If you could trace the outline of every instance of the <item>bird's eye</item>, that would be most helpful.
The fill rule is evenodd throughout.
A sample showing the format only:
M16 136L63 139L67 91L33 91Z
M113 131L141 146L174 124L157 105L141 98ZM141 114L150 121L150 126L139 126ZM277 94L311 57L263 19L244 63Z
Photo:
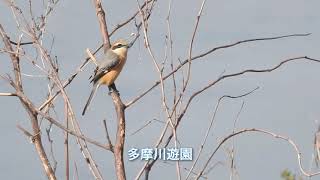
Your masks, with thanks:
M122 47L122 44L118 44L117 46L118 48Z

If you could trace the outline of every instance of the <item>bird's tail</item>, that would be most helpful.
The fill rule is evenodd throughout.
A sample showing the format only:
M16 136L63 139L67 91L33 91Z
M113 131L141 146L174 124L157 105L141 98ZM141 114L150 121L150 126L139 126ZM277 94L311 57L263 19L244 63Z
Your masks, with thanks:
M87 109L89 105L92 100L93 97L97 90L99 86L99 84L98 83L94 83L93 86L92 90L89 97L83 110L82 115L84 115L86 111L86 109Z

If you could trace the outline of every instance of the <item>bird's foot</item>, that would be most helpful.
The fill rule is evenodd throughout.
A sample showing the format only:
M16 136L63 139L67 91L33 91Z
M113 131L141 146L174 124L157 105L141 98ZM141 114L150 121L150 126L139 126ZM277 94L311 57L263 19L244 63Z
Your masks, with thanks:
M115 85L116 84L113 84L108 87L109 89L109 93L107 94L111 95L112 91L113 92L117 93L118 96L120 96L120 94Z
M118 90L109 90L108 95L112 95L110 94L114 92L117 93L118 96L120 96L120 94Z

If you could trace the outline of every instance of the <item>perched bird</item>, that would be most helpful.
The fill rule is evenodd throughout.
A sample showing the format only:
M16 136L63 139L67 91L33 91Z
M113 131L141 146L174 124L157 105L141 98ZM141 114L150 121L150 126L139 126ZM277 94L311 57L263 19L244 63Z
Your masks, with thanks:
M125 40L122 39L115 41L112 45L105 53L103 59L98 65L98 69L96 73L90 82L93 82L93 87L88 100L83 110L82 115L84 115L93 97L100 85L104 84L108 86L110 92L114 91L118 93L118 92L114 83L114 82L120 73L126 61L127 57L127 52L129 47L128 43Z

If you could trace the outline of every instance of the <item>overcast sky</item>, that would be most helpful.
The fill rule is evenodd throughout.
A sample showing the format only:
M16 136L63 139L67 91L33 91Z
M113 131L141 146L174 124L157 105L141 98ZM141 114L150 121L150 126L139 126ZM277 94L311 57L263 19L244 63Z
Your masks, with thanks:
M223 95L240 95L258 87L257 91L242 99L227 99L223 101L217 115L200 163L196 168L196 173L202 167L204 162L223 137L232 133L234 120L243 103L245 103L236 125L236 129L247 128L261 128L292 138L297 144L302 154L302 164L306 170L316 171L312 165L314 136L320 116L320 64L303 60L289 63L273 72L256 74L252 73L223 81L202 94L192 103L188 112L183 119L177 134L182 147L192 147L197 151L218 100ZM221 73L227 74L249 69L259 69L272 67L286 59L299 56L307 56L320 59L320 27L319 14L320 0L277 0L259 1L255 0L229 1L208 0L205 5L194 44L193 54L198 54L214 47L246 39L277 36L298 33L313 33L306 37L293 37L279 40L254 42L219 51L193 63L190 85L186 92L188 96L211 81L217 79ZM51 55L58 56L61 78L66 80L86 58L85 48L94 49L100 45L101 37L94 7L91 1L67 1L61 0L48 20L45 46L49 48L53 35L55 39ZM30 130L30 124L25 111L15 97L0 97L1 120L0 125L0 136L2 160L0 167L0 179L46 179L38 157L33 146L25 136L16 128L17 123ZM244 180L259 179L263 180L280 179L280 174L285 168L301 176L295 151L288 143L265 135L251 133L234 138L236 168L239 178ZM106 93L106 87L100 88L85 117L80 114L91 89L88 79L95 66L89 65L75 79L67 90L84 134L101 142L106 142L102 122L103 118L107 120L112 138L115 133L115 120L114 109L111 99ZM154 122L135 135L130 135L153 118L165 121L165 114L162 108L159 87L126 111L127 135L125 151L132 147L142 148L153 147L163 127L162 123ZM128 102L158 80L158 75L141 37L129 52L127 64L117 81L117 86L124 102ZM173 44L173 58L176 66L179 58L183 60L188 56L188 48L201 1L174 0L172 4L171 21ZM149 34L152 48L159 63L163 61L165 49L165 37L167 33L166 19L169 0L157 2L149 22ZM137 11L136 1L123 0L103 2L106 13L109 30ZM218 162L223 162L223 166L217 166L208 175L209 179L228 179L230 174L230 160L227 152L233 143L226 143L211 160L210 166ZM37 106L43 102L47 92L46 78L32 78L23 76L26 93ZM115 179L112 154L90 145L97 163L106 179ZM150 180L176 179L175 164L169 161L159 161L151 172ZM21 34L17 32L11 11L3 1L0 1L0 22L10 37L16 39ZM62 131L54 127L52 131L55 146L54 150L58 164L57 175L58 179L64 179L63 148ZM81 179L93 179L74 140L71 141L72 167L76 161ZM129 161L125 152L127 179L133 179L142 166L143 160ZM0 54L0 74L12 73L10 60L7 55ZM134 23L116 33L111 40L123 38L128 39L135 30ZM21 62L23 74L44 75L26 62ZM56 107L59 120L63 120L63 101L59 97ZM0 79L0 92L13 92L12 88L4 81ZM35 12L41 13L42 6L35 3ZM180 164L186 168L190 168L191 162ZM48 125L44 120L42 125L43 129ZM46 139L45 131L41 136ZM182 170L184 178L187 172ZM172 92L167 90L170 97ZM0 42L1 49L4 42Z

